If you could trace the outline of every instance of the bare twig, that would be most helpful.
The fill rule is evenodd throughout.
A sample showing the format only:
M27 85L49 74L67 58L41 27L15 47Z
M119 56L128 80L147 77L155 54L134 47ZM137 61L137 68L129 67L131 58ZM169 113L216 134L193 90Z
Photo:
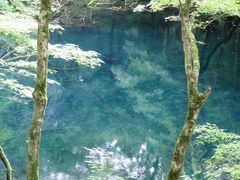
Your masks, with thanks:
M216 20L217 20L224 16L225 15L222 15L218 16L210 21L206 24L204 25L203 29L206 29L210 24Z
M67 1L62 4L61 5L59 1L57 1L59 6L53 13L52 15L53 17L66 5L70 2L72 1L70 0Z
M4 59L9 56L14 52L15 52L15 49L11 51L2 56L0 59Z
M18 59L23 58L28 58L34 56L35 56L34 52L33 54L29 54L20 56L18 56L11 58L5 60L5 62L6 62Z

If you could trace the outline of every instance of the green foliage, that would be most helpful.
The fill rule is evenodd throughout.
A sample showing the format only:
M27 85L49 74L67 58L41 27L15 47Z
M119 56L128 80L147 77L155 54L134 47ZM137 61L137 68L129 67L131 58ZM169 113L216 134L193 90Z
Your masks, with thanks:
M151 10L155 12L158 11L160 11L167 7L173 7L177 8L179 5L179 0L153 0L147 5L150 6Z
M31 81L35 78L36 62L36 57L34 61L29 59L36 56L37 48L36 34L37 30L37 22L32 16L22 13L7 13L7 11L4 15L0 15L0 41L1 45L0 54L0 67L2 72L0 78L0 89L9 95L7 95L11 100L15 100L19 97L31 98L32 88L21 83L24 81L18 79L25 78L30 78ZM68 44L64 45L58 44L53 45L49 44L49 54L56 58L66 60L68 61L73 60L80 65L88 66L92 68L99 65L104 62L100 58L100 54L93 51L85 51L81 50L78 46L72 44ZM50 32L58 31L56 32L61 32L64 30L61 26L50 24ZM60 84L55 81L49 78L48 83L55 84ZM50 69L49 72L51 74L57 72Z
M198 126L195 131L197 135L196 141L195 141L198 146L202 146L207 144L215 147L213 154L207 159L203 160L204 164L201 169L201 171L207 179L211 180L212 179L222 179L220 178L229 179L240 179L240 151L239 146L240 148L240 135L226 132L222 129L219 129L216 125L207 123L206 125Z
M198 11L201 13L204 13L212 15L220 14L224 14L228 16L240 16L240 4L239 0L218 0L206 1L207 0L198 3L200 4L199 9Z
M14 8L11 6L9 4L7 0L1 0L0 3L0 11L9 11L7 12L13 11Z
M101 55L94 51L84 51L80 49L77 45L71 44L67 44L63 45L59 44L54 44L56 45L49 45L49 53L55 58L60 58L68 61L70 60L74 60L80 65L85 65L90 67L93 68L97 66L99 66L104 62L99 58L100 56Z
M222 177L224 177L230 179L240 179L240 163L239 165L240 159L240 151L239 149L240 145L240 141L233 141L233 142L225 144L221 144L217 145L214 153L212 157L209 159L205 161L206 167L205 166L206 171L206 175L207 179L216 179Z
M214 124L206 123L208 124L202 125L197 127L195 131L195 134L199 134L198 135L196 139L196 143L200 145L201 144L202 144L209 143L207 144L216 143L228 143L233 141L238 140L240 141L240 135L237 135L232 133L228 133L226 132L222 129L220 129Z
M14 12L18 11L19 12L23 12L28 13L26 12L33 13L37 13L33 11L36 6L36 5L37 0L1 0L0 3L0 11L7 12ZM30 7L30 9L27 8ZM33 6L34 4L35 6ZM32 11L29 11L30 10Z
M130 8L140 2L138 1L140 0L123 0L125 1L119 0L89 0L87 4L90 7L103 7L104 9L104 5L106 8L106 6L114 8L112 7L116 6L114 7L120 6L118 7L124 6L126 8Z
M36 30L37 24L37 22L28 16L22 14L16 13L6 13L6 15L0 15L0 22L1 20L0 29L0 41L4 41L5 47L10 46L10 47L14 47L18 46L19 50L29 46L31 45L30 33L34 30ZM18 22L16 24L16 18Z
M10 79L0 78L0 90L8 89L8 91L10 91L13 95L23 97L33 98L32 97L33 88L29 87L30 86L25 86L20 83L16 80L14 79Z
M193 11L192 14L197 18L193 19L195 20L193 27L196 28L202 28L204 29L213 22L218 21L226 17L232 16L236 16L240 17L240 1L238 0L214 0L208 1L210 0L193 0L192 7ZM147 9L144 8L148 8L154 12L161 11L167 8L171 7L177 9L179 8L179 0L151 0L147 5L143 5L143 8L139 10L139 6L136 7L135 10L140 12ZM176 16L170 16L164 19L168 20L177 21Z
M197 4L197 8L198 7L196 12L198 15L203 14L214 15L218 14L222 14L228 16L240 16L240 4L239 0L210 0L212 1L206 0L194 0L194 3ZM179 0L153 0L147 5L154 11L160 11L167 7L173 7L178 8L179 4Z
M0 29L0 37L4 38L7 44L8 43L12 43L16 42L19 45L30 45L30 39L25 36L19 32L12 30L4 29Z
M23 68L31 70L35 70L37 66L37 63L36 62L28 61L18 60L20 61L12 62L5 62L6 66L8 66L14 68L14 67L17 68Z

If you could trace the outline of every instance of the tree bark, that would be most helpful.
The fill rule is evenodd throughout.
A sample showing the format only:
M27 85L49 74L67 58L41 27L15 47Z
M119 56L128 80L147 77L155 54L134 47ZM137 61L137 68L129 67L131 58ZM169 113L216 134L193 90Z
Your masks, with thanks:
M47 103L47 86L48 64L48 53L49 31L49 23L51 16L51 0L41 0L40 9L40 13L38 21L38 26L37 49L37 59L38 57L37 66L37 71L34 90L33 94L34 104L34 109L33 113L31 126L29 130L29 138L28 153L27 176L28 180L39 180L39 154L41 134L41 130L46 107Z
M2 161L6 169L6 179L8 180L12 180L12 169L10 163L7 158L4 152L4 151L0 145L0 158Z
M187 81L188 95L188 110L184 125L180 135L177 141L173 155L171 166L170 170L168 174L168 180L178 180L180 176L182 168L184 164L184 159L186 151L188 148L190 141L192 137L199 113L202 106L207 99L211 92L211 88L209 86L204 93L200 93L198 89L198 81L200 65L197 46L195 37L192 31L191 25L190 14L190 9L192 1L190 0L185 0L184 4L180 2L180 14L181 26L182 40L184 52L185 70L186 77Z

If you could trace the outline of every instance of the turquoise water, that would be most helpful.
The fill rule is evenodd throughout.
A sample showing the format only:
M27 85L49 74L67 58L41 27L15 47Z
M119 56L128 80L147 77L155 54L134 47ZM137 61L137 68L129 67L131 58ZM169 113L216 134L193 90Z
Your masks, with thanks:
M126 157L132 157L139 153L140 146L146 144L150 167L156 162L156 156L161 162L161 171L166 174L169 165L173 148L177 137L182 127L186 112L187 106L186 83L184 69L180 30L179 25L174 23L165 23L157 16L144 15L140 16L130 16L108 19L102 26L79 28L69 28L60 36L54 33L51 39L52 43L73 43L78 44L82 50L93 50L101 54L101 58L105 63L95 69L79 66L75 63L50 58L50 67L58 71L50 77L59 82L62 86L54 85L49 87L49 100L42 134L41 155L41 179L85 179L90 173L86 168L85 157L89 153L84 147L92 148L97 147L105 147L107 142L117 141L117 146L121 148L121 152ZM200 78L200 89L204 90L208 85L212 85L213 93L200 113L199 124L214 123L230 132L240 133L240 113L239 109L240 101L240 60L239 29L227 25L223 25L204 31L196 32L198 39L205 42L205 46L200 46L200 52L202 68ZM1 99L0 114L1 144L6 150L15 171L15 179L24 179L26 161L27 135L32 113L32 103L22 104ZM186 173L191 174L190 160L187 158ZM34 82L25 82L31 85Z

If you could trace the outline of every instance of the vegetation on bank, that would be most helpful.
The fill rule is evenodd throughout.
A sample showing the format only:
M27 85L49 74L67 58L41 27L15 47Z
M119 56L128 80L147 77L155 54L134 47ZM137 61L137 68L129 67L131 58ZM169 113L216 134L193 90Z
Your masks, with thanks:
M207 180L217 179L236 180L240 178L239 166L240 156L240 152L239 148L240 142L240 135L232 133L229 133L222 129L220 129L214 124L207 123L207 124L197 126L194 133L195 138L191 145L193 166L193 173L183 176L184 179L209 179ZM89 177L93 179L96 178L123 179L131 178L136 179L143 179L147 177L155 178L160 177L164 178L167 173L162 170L161 163L161 157L154 157L150 154L146 143L141 145L138 153L132 157L128 157L122 152L121 147L117 144L117 140L113 140L112 142L107 142L103 147L89 148L85 148L89 152L85 160L86 166L90 171ZM210 147L211 151L205 151Z
M152 12L156 12L161 11L165 9L178 9L179 4L179 0L87 0L83 1L73 0L53 0L53 7L52 9L53 13L52 22L59 23L65 25L78 25L76 26L97 23L98 23L99 19L99 15L106 14L107 16L112 13L118 14L125 11L132 12L136 7L141 6L142 11L146 10ZM212 23L212 22L224 19L226 17L240 17L240 0L194 0L192 10L196 11L194 12L195 16L202 22L199 22L201 26L205 26ZM38 12L37 8L39 3L38 0L2 0L0 3L0 12L19 12L30 15L36 17ZM202 24L204 19L204 25Z
M239 165L240 159L240 135L232 133L225 132L225 130L219 128L213 124L208 123L197 127L195 131L196 137L194 144L194 150L195 154L194 157L197 162L202 165L197 167L199 169L195 169L194 176L199 177L203 176L207 179L240 179L240 163ZM212 151L207 152L203 150L208 147L211 147Z
M211 15L215 15L236 16L240 16L240 1L238 0L194 0L193 3L194 8L196 8L197 15L206 14ZM158 11L170 6L171 7L179 8L179 0L153 0L150 2L150 6L153 11Z
M127 10L133 10L136 6L141 5L145 5L150 8L154 11L159 11L164 8L171 7L179 8L179 0L88 0L84 1L72 0L53 0L53 12L60 11L67 6L69 11L80 11L80 9L86 7L94 9L104 9ZM215 14L224 14L230 16L239 16L240 6L240 1L238 0L193 0L193 6L198 9L198 13L205 13L214 15ZM38 13L32 11L32 8L36 8L39 3L37 0L2 0L0 3L0 11L19 11L31 14L34 13Z

